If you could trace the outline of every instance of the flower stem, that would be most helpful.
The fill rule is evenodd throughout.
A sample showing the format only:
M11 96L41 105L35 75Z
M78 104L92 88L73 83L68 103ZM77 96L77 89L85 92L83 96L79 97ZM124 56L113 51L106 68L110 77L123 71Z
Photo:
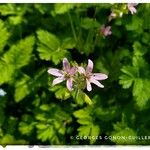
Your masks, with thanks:
M76 89L75 94L75 100L77 100L77 98L79 91L80 90Z
M75 41L77 41L77 38L75 30L72 19L70 13L68 13L69 18L72 31Z

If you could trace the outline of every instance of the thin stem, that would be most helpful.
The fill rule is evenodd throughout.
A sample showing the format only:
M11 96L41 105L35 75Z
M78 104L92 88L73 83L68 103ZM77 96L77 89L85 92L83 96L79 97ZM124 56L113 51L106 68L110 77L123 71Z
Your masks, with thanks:
M75 94L75 100L77 100L77 98L79 91L80 90L76 89Z
M75 41L77 41L77 38L75 30L72 19L70 13L68 13L69 18L71 26L72 31Z

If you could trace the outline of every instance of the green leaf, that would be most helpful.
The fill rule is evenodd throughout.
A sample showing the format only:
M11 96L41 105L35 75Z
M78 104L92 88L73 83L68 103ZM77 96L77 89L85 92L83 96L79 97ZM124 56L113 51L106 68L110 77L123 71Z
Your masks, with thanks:
M14 95L16 103L17 102L21 102L19 101L23 100L23 98L24 98L31 92L31 88L30 84L31 82L29 77L28 76L24 76L22 79L17 81L15 87L15 95Z
M84 103L84 102L81 96L80 97L80 92L83 92L81 90L75 89L76 90L72 91L72 94L73 98L78 105L83 105Z
M76 40L75 42L74 38L68 37L66 38L62 41L62 47L61 45L62 49L73 49L76 45Z
M135 101L136 101L138 107L142 109L146 106L147 103L150 98L150 80L144 79L136 79L134 83L133 90L133 96L135 97Z
M15 6L14 8L13 4L4 4L6 5L2 4L4 5L0 5L0 13L4 16L8 15L12 15L16 14L15 10Z
M134 79L129 76L125 75L122 75L118 78L120 79L119 82L121 84L124 89L126 89L130 87L131 87L132 83L133 83Z
M37 138L41 140L43 142L48 141L46 140L51 140L51 139L55 134L55 133L53 128L54 127L49 125L48 127L41 130L38 130L37 134Z
M8 64L14 65L15 68L20 68L28 64L32 55L31 56L32 52L34 43L34 38L33 36L29 36L29 37L24 38L26 39L21 40L15 45L12 46L9 51L7 51L4 55L2 59Z
M127 30L132 31L137 31L137 33L141 33L143 28L142 25L143 27L143 19L138 17L139 16L134 15L136 16L133 16L131 21L129 23L125 25Z
M146 106L148 99L149 101L150 95L150 80L148 79L146 79L138 77L139 72L136 73L136 71L135 67L124 66L122 70L125 74L124 74L119 77L120 79L119 83L122 84L123 88L129 88L133 83L133 88L132 92L137 105L139 108L144 109L145 105ZM136 74L138 75L135 75Z
M135 43L134 41L133 47L134 51L134 55L132 59L132 62L133 66L134 66L142 69L143 67L145 71L145 69L148 65L145 60L142 56L147 52L147 48L144 48L146 47L140 44L140 43L136 41Z
M139 56L143 56L147 51L147 50L144 46L140 45L142 44L137 41L135 41L133 45L134 53L134 55Z
M93 104L92 100L90 99L88 95L84 93L83 96L84 101L88 104L90 105Z
M99 21L98 23L96 20L95 20L91 18L86 18L82 19L81 23L81 27L85 29L97 28L100 27Z
M30 123L20 122L19 125L19 131L24 135L30 135L33 130L33 127L34 129L33 123L29 124Z
M111 140L117 144L124 144L122 145L129 144L136 144L136 139L131 137L133 136L137 136L136 132L132 129L128 127L123 123L121 122L122 123L117 123L114 125L114 129L116 129L112 132L111 136L114 137L121 137L119 138L111 138Z
M40 51L40 49L45 48L46 50L46 47L48 51L49 49L49 52L57 50L60 46L60 42L58 38L53 34L47 31L43 30L38 30L37 33L38 38L39 42L39 46L38 50ZM41 57L43 56L41 55L40 55ZM44 47L39 47L42 46Z
M42 130L47 129L47 128L46 124L39 123L35 126L39 129Z
M39 54L39 55L41 59L45 60L49 61L47 60L51 60L56 64L58 64L62 59L64 57L69 54L68 53L67 50L61 48L60 42L58 38L53 34L43 30L38 30L40 31L37 31L38 40L39 40L37 52L38 50Z
M138 69L134 67L130 66L124 66L121 70L124 74L119 77L120 81L119 79L119 83L124 87L122 88L126 88L124 89L131 87L132 84L134 80L138 75Z
M99 107L94 110L95 114L97 115L95 116L99 116L99 119L103 121L108 121L113 120L116 116L117 118L119 108L114 106L115 107L106 108L106 109Z
M0 40L0 54L7 43L8 38L10 37L10 33L8 32L4 23L1 19L0 22L0 29L1 33Z
M123 66L123 69L122 67L121 71L132 78L136 77L138 73L138 72L137 68L130 66Z
M48 106L50 105L44 104L40 106L40 109L44 111L49 111L50 107Z
M5 63L5 62L0 60L0 70L2 70L4 71L0 71L0 85L4 83L6 83L10 81L11 81L13 74L14 76L14 71L15 69L13 65L9 64L9 65Z
M70 98L71 94L68 90L67 88L62 87L56 91L55 94L56 98L58 99L65 100L69 98Z
M29 143L24 140L20 139L21 140L16 140L13 135L7 134L3 136L0 141L0 144L6 146L7 145L11 145L9 144L14 145L20 144L23 145Z
M45 114L41 113L43 114L38 114L36 115L36 119L39 121L46 121Z
M53 60L54 64L57 64L61 62L64 57L69 57L69 54L67 50L61 49L59 49L53 53L52 56L52 62Z
M91 109L87 108L85 109L81 109L74 112L73 115L77 118L89 118L90 117Z
M92 135L90 136L95 138L91 138L90 143L91 144L92 144L96 141L96 137L100 134L100 129L98 125L92 125L91 131L90 135Z
M13 16L9 17L9 20L10 24L17 25L21 24L23 20L23 18L20 14L20 16Z
M100 130L99 126L91 124L86 126L81 126L77 129L79 134L79 136L85 137L84 136L88 137L89 136L94 138L90 138L90 144L92 144L96 141L96 137L100 134Z
M144 57L134 56L133 55L132 62L133 66L137 68L145 70L148 65L145 60L145 59L142 58Z
M92 124L92 118L90 117L86 118L82 118L77 120L78 123L82 125L87 125Z
M90 124L89 126L81 126L77 129L79 133L80 136L89 136L91 128Z
M77 94L77 97L75 97L77 101L81 101L80 100L85 102L89 105L93 104L92 100L91 100L87 94L80 90L79 90Z
M53 11L57 14L63 14L69 11L75 7L75 4L56 4L54 5L55 11Z

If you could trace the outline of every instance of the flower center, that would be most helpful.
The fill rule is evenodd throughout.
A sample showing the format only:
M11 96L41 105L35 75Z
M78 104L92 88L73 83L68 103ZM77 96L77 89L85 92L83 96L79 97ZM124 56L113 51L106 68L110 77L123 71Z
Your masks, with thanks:
M63 72L64 76L66 79L71 78L71 75L69 73L65 72Z
M92 74L90 73L86 73L85 77L86 75L86 79L90 80L89 79L91 78Z

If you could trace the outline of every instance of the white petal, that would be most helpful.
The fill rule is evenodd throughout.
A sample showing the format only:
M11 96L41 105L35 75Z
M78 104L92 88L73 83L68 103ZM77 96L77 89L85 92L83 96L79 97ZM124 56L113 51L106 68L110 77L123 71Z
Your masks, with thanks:
M87 89L89 91L93 90L92 89L92 87L89 81L87 80L86 79Z
M55 79L54 79L52 84L53 86L64 81L65 79L63 77L59 77Z
M109 77L105 74L99 73L93 73L92 77L93 77L97 80L104 80L108 78Z
M82 67L78 67L78 72L81 74L85 74L85 69Z
M66 85L69 91L73 90L72 89L72 79L71 78L67 80Z
M62 71L58 69L52 68L51 67L48 71L48 73L57 77L59 77L63 76Z
M70 75L74 75L76 73L77 69L76 67L72 67L69 72Z
M93 69L93 63L89 58L88 60L88 64L86 68L86 72L89 73L91 73Z
M69 72L70 68L70 64L67 58L64 58L63 61L63 67L64 71Z
M104 84L103 86L99 81L95 80L92 76L90 79L91 84L92 83L93 83L99 87L104 88Z

